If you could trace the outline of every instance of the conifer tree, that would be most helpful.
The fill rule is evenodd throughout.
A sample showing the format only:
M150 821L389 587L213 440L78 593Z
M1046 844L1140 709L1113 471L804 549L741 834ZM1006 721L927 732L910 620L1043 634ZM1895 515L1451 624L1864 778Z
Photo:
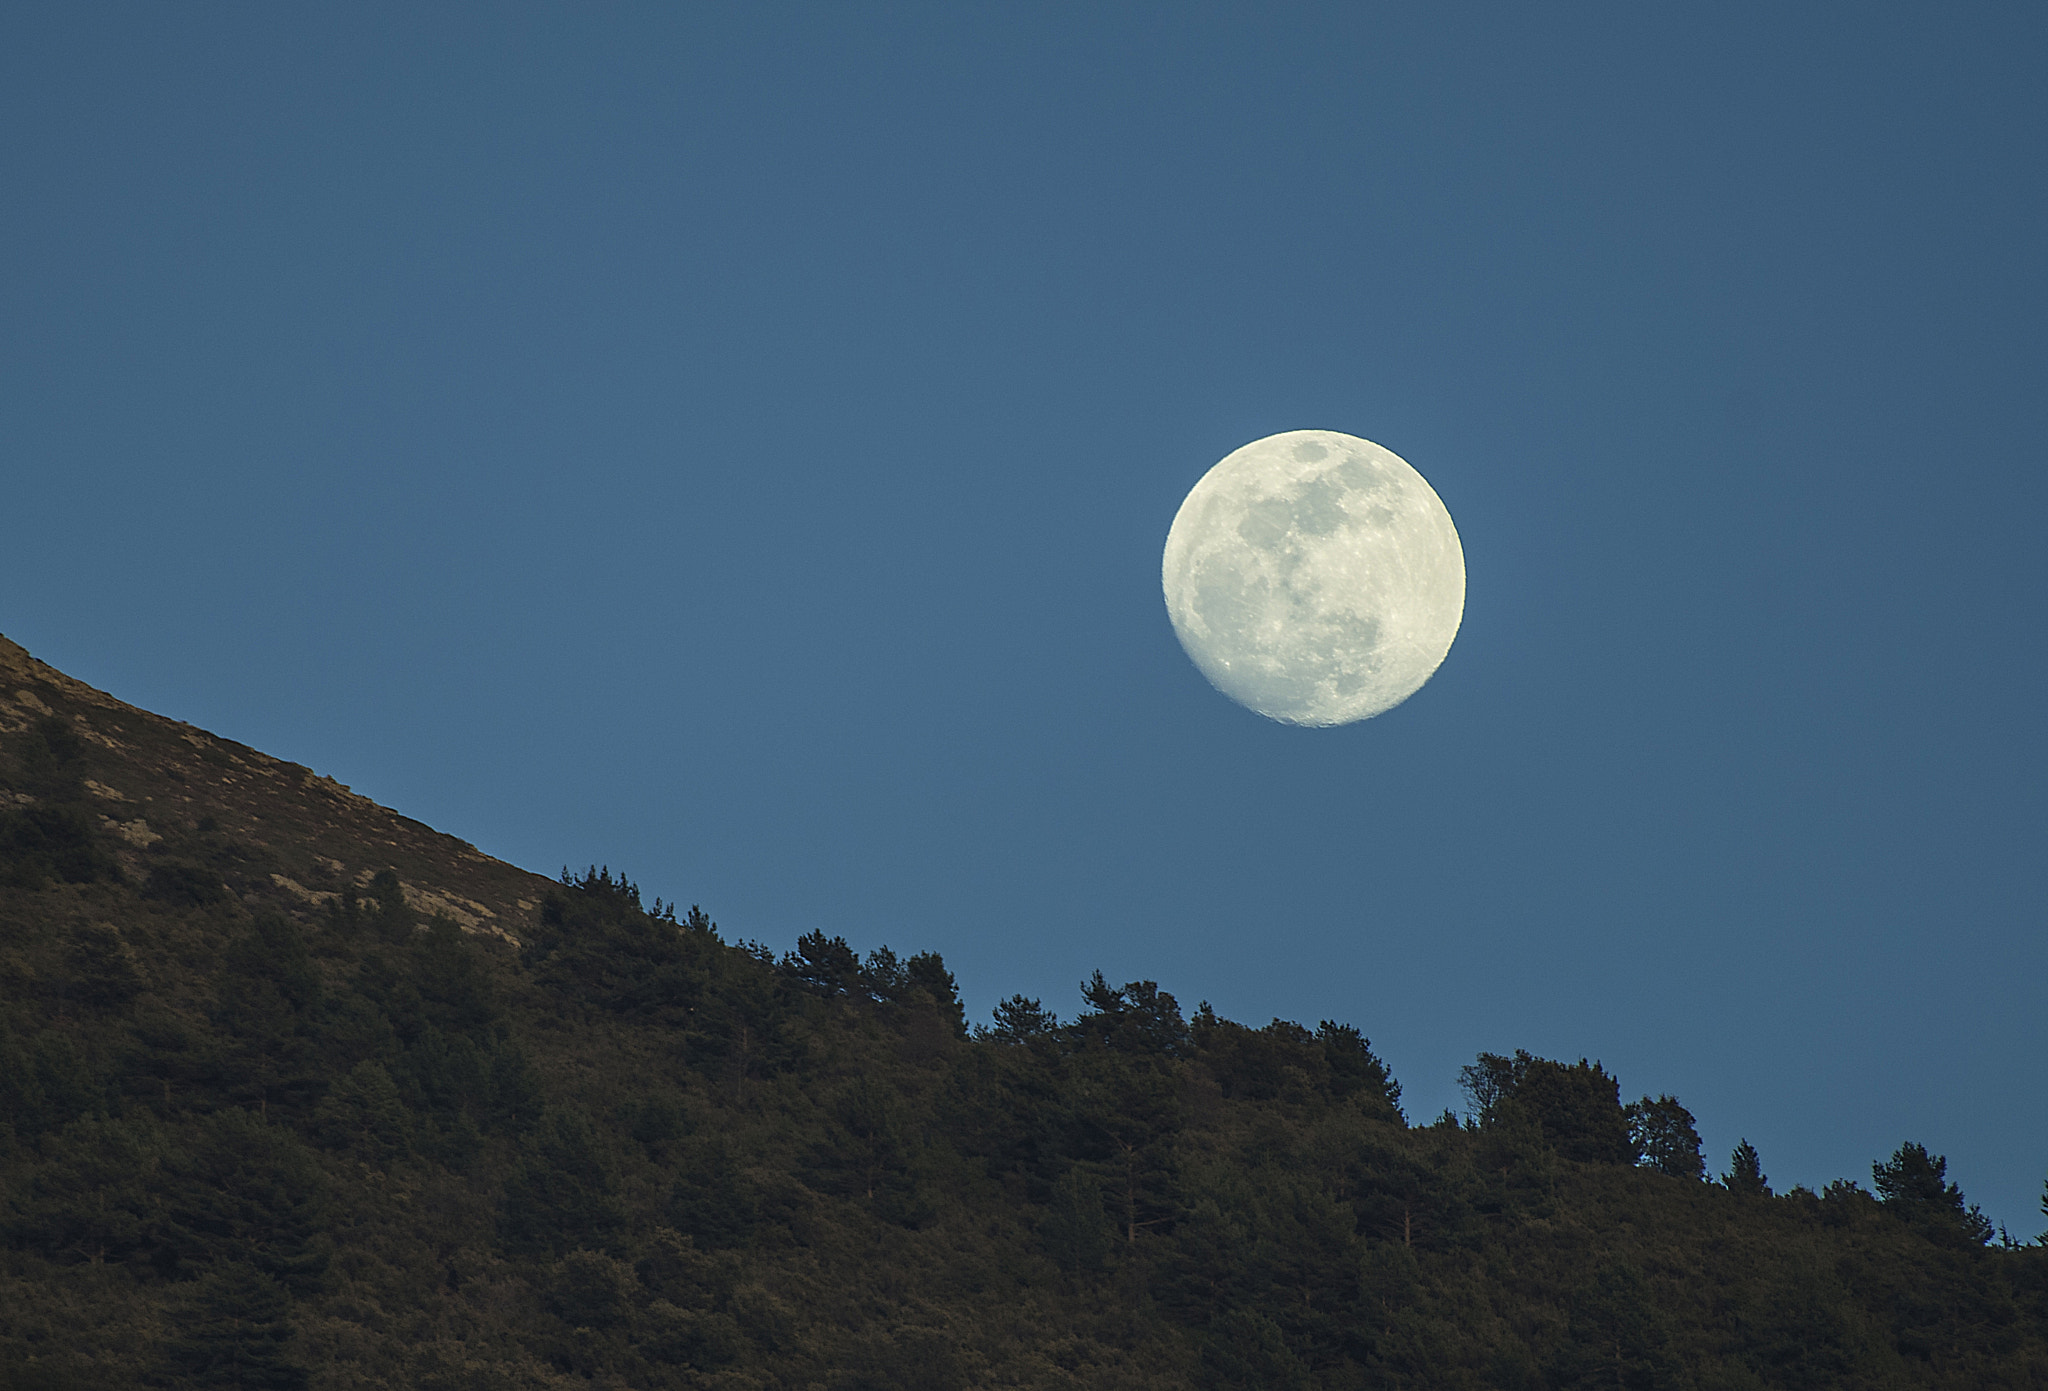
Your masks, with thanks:
M521 1165L506 1185L498 1229L509 1248L524 1254L556 1254L581 1246L601 1244L621 1225L623 1219L613 1167L590 1120L577 1111L557 1110L545 1114L531 1139Z
M41 1130L45 1109L45 1099L32 1055L17 1039L4 1018L0 1018L0 1149L7 1140L30 1140Z
M1731 1154L1731 1169L1723 1177L1723 1183L1732 1192L1747 1195L1769 1197L1772 1193L1760 1166L1759 1156L1755 1148L1744 1137Z
M752 1188L737 1164L724 1137L717 1135L694 1147L678 1167L678 1176L670 1195L669 1216L677 1231L708 1251L743 1246L755 1227L759 1213Z
M905 997L910 983L904 964L892 949L884 944L870 953L861 971L859 979L863 989L876 999L888 1002L899 1002Z
M21 788L35 803L18 811L0 811L0 887L38 888L52 879L82 884L114 875L114 863L96 844L92 818L83 806L85 759L83 742L67 720L44 715L30 727L21 747Z
M314 1132L325 1144L352 1149L373 1160L384 1161L409 1150L412 1142L411 1118L388 1071L376 1060L365 1060L340 1079L321 1102L314 1116Z
M1958 1184L1946 1181L1946 1157L1930 1154L1922 1144L1906 1142L1886 1161L1872 1164L1874 1189L1885 1207L1910 1221L1932 1221L1950 1226L1980 1244L1990 1241L1994 1228L1977 1207L1967 1205Z
M1251 1310L1233 1310L1221 1317L1202 1353L1202 1380L1205 1387L1233 1391L1310 1391L1318 1384L1309 1369L1289 1347L1281 1328L1271 1319Z
M806 988L824 996L837 996L864 989L866 977L858 957L843 936L828 937L821 931L814 930L799 937L794 951L786 955L781 965L783 972ZM893 952L887 960L894 963Z
M1385 1064L1372 1050L1369 1042L1358 1028L1322 1019L1314 1036L1322 1045L1325 1060L1330 1070L1330 1090L1334 1096L1345 1097L1361 1092L1374 1095L1388 1107L1397 1119L1400 1115L1401 1088Z
M172 1154L167 1161L166 1235L173 1260L192 1266L227 1261L247 1263L299 1295L309 1295L320 1289L329 1259L321 1234L328 1214L324 1176L305 1145L285 1126L267 1123L250 1110L226 1110L205 1119L188 1154Z
M157 1175L164 1155L161 1137L149 1119L115 1120L94 1116L78 1119L50 1138L47 1160L37 1170L27 1191L16 1196L16 1234L26 1245L60 1260L117 1264L145 1248L155 1234Z
M1668 1334L1638 1271L1631 1265L1615 1262L1596 1271L1592 1280L1573 1294L1565 1337L1551 1359L1549 1385L1559 1388L1647 1388L1668 1385L1672 1367L1668 1349Z
M1044 1008L1038 999L1017 994L998 1002L993 1009L994 1025L977 1027L980 1036L1001 1043L1020 1043L1032 1038L1047 1035L1057 1028L1059 1022L1056 1014Z
M1109 1252L1112 1232L1104 1210L1100 1186L1079 1168L1075 1166L1054 1185L1051 1200L1039 1224L1039 1238L1048 1255L1068 1274L1098 1270Z
M322 1087L313 1039L314 1014L322 993L319 976L297 926L283 916L262 913L228 947L216 997L214 1020L233 1043L221 1056L221 1079L234 1102L253 1107L266 1118L272 1105L306 1106Z
M908 985L925 992L932 1000L955 1037L967 1037L965 1012L958 995L957 983L953 974L945 965L942 956L934 950L913 954L905 964L905 974Z
M301 1391L309 1381L308 1370L289 1359L285 1347L295 1332L289 1320L290 1298L284 1288L253 1266L242 1262L226 1262L215 1267L197 1284L177 1333L164 1351L180 1385L245 1389L249 1391Z

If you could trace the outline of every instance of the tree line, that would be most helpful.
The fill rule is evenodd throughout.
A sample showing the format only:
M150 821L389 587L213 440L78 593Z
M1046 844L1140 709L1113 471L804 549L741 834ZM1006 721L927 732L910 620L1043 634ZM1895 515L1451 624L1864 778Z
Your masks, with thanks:
M516 947L412 911L395 870L345 883L317 910L275 896L262 853L201 820L174 826L125 870L93 816L20 818L76 801L85 752L40 729L0 751L6 785L33 788L0 831L0 1381L12 1386L537 1387L1979 1387L2048 1385L2048 1250L2001 1241L1923 1145L1904 1143L1859 1183L1775 1194L1747 1140L1710 1180L1692 1114L1668 1094L1631 1101L1600 1063L1481 1053L1462 1073L1467 1112L1411 1125L1395 1077L1352 1023L1232 1022L1149 981L1083 981L1072 1018L1018 995L970 1027L945 961L809 932L785 952L726 938L705 912L653 900L606 867L561 876Z

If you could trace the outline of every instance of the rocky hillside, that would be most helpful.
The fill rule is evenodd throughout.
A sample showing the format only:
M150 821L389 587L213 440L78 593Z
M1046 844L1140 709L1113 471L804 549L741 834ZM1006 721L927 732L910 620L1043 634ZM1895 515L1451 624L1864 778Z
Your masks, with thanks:
M0 635L0 736L26 734L38 721L55 718L82 743L82 783L99 841L126 873L141 882L153 866L179 856L213 864L244 905L295 913L330 900L349 887L363 889L380 870L396 871L408 905L423 916L444 914L464 930L517 940L523 924L530 924L550 881L483 855L472 846L355 794L335 780L205 731L125 704L38 661L18 645ZM33 794L18 790L1 794L25 806Z

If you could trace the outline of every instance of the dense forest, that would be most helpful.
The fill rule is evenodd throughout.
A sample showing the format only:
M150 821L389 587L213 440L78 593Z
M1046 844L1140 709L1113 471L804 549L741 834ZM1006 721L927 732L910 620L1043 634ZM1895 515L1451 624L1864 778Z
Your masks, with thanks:
M0 642L0 1386L358 1388L1494 1388L2037 1387L2048 1385L2048 1249L1996 1235L1922 1146L1904 1143L1859 1182L1775 1194L1748 1144L1710 1175L1688 1112L1668 1095L1629 1102L1599 1063L1482 1054L1463 1073L1469 1111L1411 1125L1394 1079L1351 1023L1233 1023L1147 982L1086 981L1067 1018L1019 996L971 1026L944 961L811 933L785 953L737 940L603 868L546 880L501 865L297 767L112 701Z

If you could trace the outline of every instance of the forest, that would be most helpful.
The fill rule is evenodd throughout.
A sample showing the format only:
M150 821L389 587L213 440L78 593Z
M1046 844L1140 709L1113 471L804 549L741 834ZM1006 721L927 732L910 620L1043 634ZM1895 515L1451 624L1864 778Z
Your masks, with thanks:
M811 932L785 952L728 936L700 910L652 900L608 867L531 877L288 764L113 701L1 644L0 901L0 1387L526 1388L2024 1388L2048 1385L2048 1248L1996 1233L1923 1146L1904 1142L1859 1180L1776 1193L1748 1143L1711 1170L1680 1100L1625 1095L1600 1063L1481 1053L1463 1073L1468 1109L1421 1122L1354 1021L1234 1023L1149 981L1086 980L1070 1003L1013 997L971 1022L944 960Z

